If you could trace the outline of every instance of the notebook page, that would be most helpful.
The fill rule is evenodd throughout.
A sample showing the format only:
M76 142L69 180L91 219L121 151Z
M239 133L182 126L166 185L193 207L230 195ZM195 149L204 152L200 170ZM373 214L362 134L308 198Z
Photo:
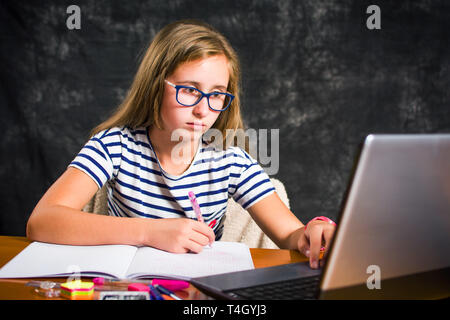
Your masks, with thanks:
M127 273L129 278L135 278L145 276L164 276L175 277L185 279L222 273L252 269L254 269L252 258L248 246L242 243L217 241L212 244L212 248L205 247L200 253L189 253L183 254L171 253L150 247L143 247L139 248L131 265Z
M78 268L84 275L94 275L100 272L119 278L123 278L137 250L136 247L124 245L77 246L67 245L61 245L37 242L34 242L29 245L16 256L0 269L0 278L17 278L63 276L74 271Z

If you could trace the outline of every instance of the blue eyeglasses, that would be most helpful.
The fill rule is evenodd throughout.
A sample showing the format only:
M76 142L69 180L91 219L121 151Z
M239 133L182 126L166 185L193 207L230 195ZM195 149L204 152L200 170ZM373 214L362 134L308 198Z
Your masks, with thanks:
M176 99L179 104L184 106L189 107L193 106L197 104L206 96L209 108L215 111L225 111L229 107L231 103L235 96L226 92L222 92L216 91L209 93L205 93L200 90L190 86L176 85L166 80L165 82L176 89Z

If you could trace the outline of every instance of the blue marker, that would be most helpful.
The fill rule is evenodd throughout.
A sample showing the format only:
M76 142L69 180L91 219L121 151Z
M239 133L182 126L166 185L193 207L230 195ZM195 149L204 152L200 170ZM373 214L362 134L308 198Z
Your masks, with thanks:
M163 286L159 285L155 285L155 286L159 292L160 291L163 294L165 294L171 297L176 300L182 300L181 298L176 295L175 294L175 293L168 289Z
M160 294L158 290L159 289L156 289L153 285L149 284L148 286L149 286L151 297L157 300L164 300L164 299Z

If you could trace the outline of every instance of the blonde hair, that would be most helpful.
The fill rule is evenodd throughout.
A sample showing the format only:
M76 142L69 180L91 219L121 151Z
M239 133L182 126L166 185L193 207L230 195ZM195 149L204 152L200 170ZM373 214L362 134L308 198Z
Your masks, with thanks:
M113 127L126 126L133 128L144 126L156 126L161 129L160 109L164 90L164 80L174 72L178 66L183 63L210 56L224 54L228 61L230 76L227 91L235 96L229 108L221 113L212 128L217 129L222 133L223 145L229 144L229 137L234 142L236 129L243 129L243 123L240 110L240 66L237 54L224 36L208 24L195 20L182 20L170 24L161 29L151 42L142 60L129 90L125 98L114 113L105 121L93 129L90 134L94 135L99 132Z

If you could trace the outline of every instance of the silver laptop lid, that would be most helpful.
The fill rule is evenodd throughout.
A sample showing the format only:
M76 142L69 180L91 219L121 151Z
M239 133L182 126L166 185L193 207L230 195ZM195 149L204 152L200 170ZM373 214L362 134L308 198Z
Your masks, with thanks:
M381 279L388 279L437 269L450 267L450 134L433 134L431 135L371 135L366 138L341 217L321 283L321 291L332 290L366 283L371 271L379 268Z

